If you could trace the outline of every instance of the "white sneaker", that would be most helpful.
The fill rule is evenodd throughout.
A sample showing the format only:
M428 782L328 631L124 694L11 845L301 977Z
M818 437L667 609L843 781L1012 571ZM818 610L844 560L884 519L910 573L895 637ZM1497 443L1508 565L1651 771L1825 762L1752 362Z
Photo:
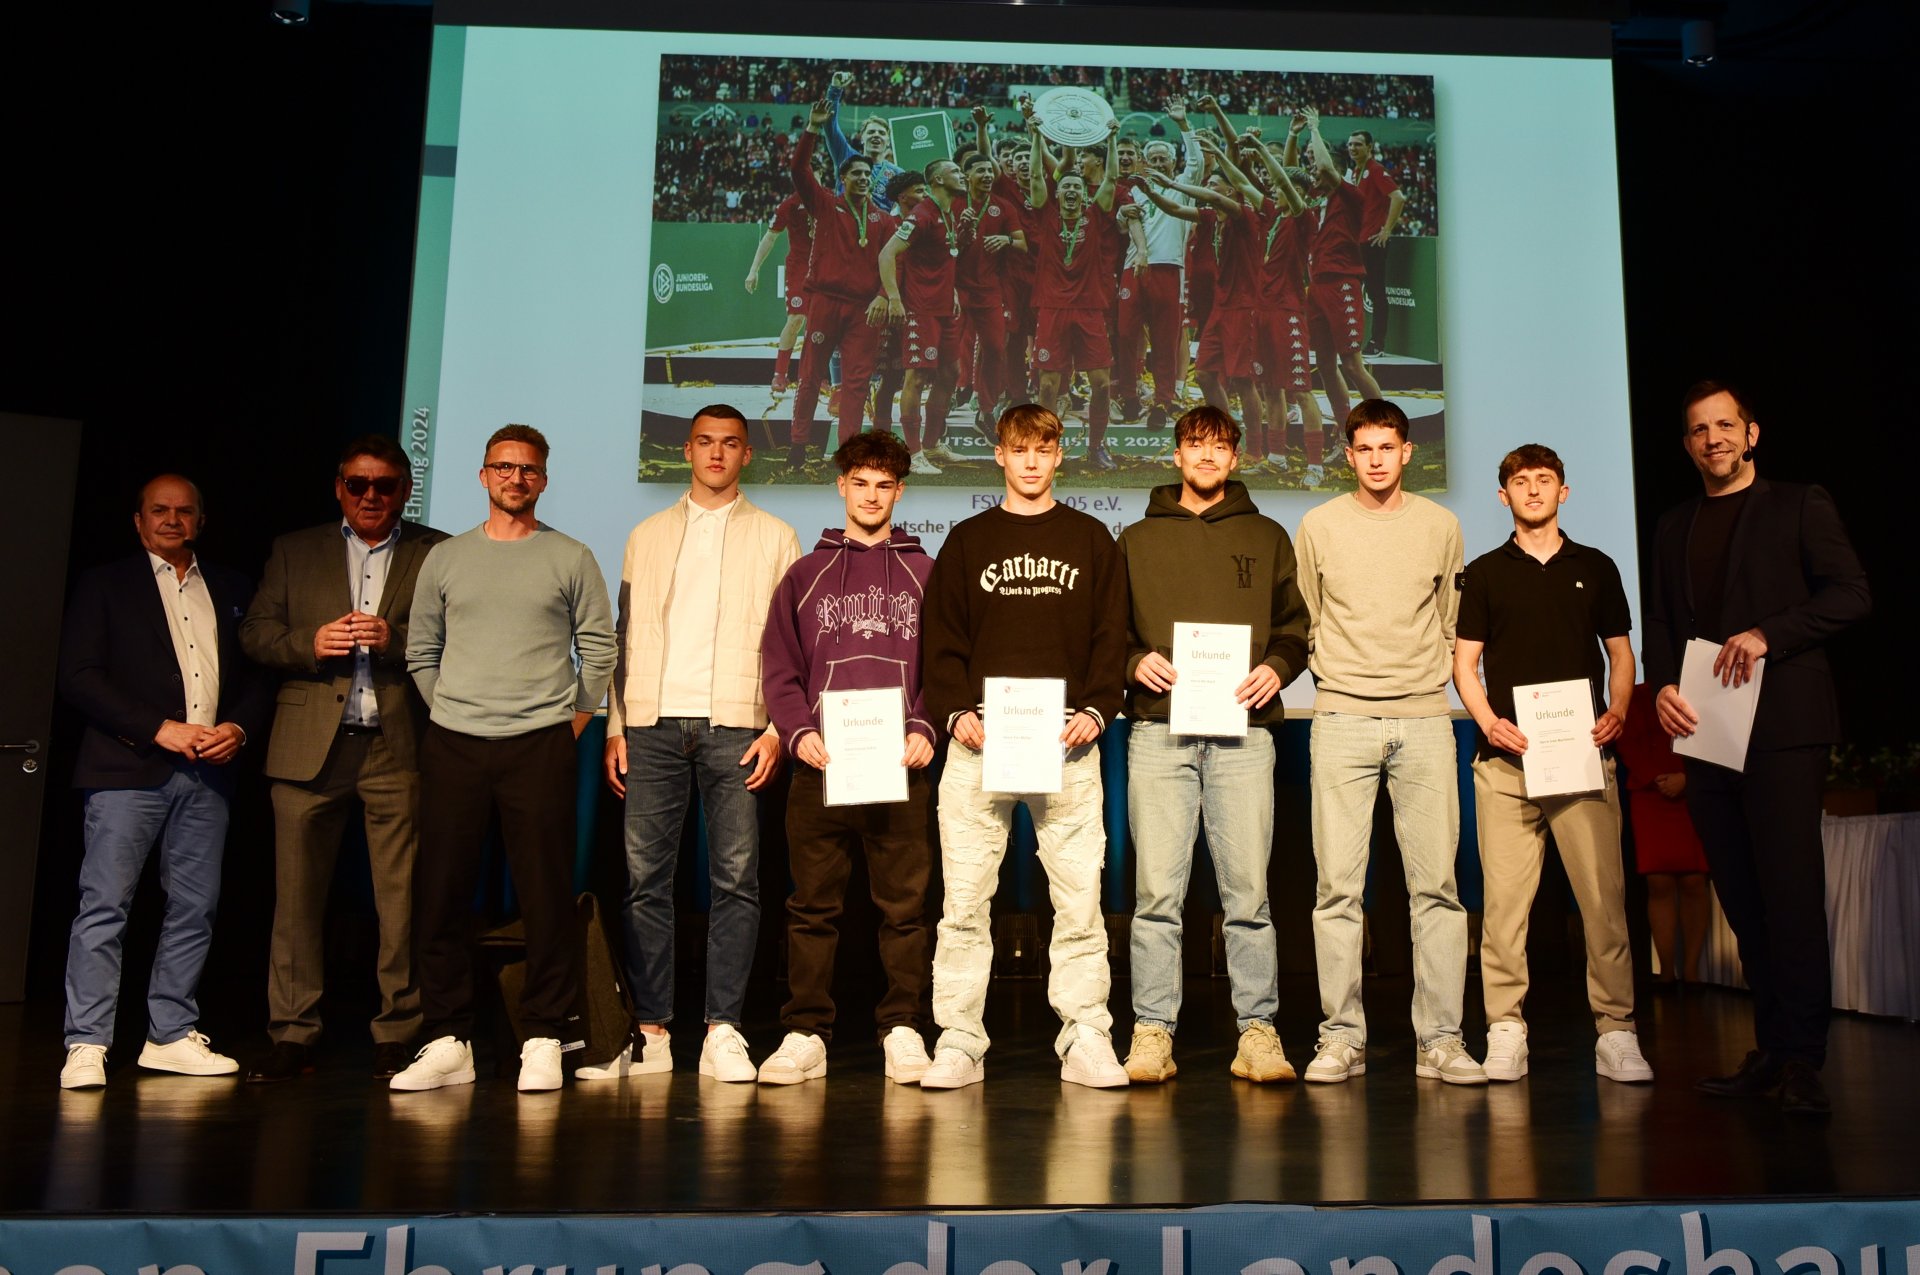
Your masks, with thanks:
M103 1088L106 1083L104 1064L107 1048L96 1044L80 1043L68 1047L65 1062L60 1074L60 1084L63 1089L88 1089Z
M1303 485L1309 489L1318 489L1325 483L1325 470L1323 465L1317 464L1310 464L1305 466L1303 473Z
M911 1027L901 1025L891 1028L882 1042L886 1078L899 1084L914 1084L920 1082L931 1065L922 1036Z
M142 1068L179 1074L207 1076L235 1073L239 1068L235 1059L213 1052L208 1036L190 1029L188 1034L163 1046L150 1040L145 1045L137 1063Z
M575 1078L581 1080L619 1079L630 1075L666 1073L672 1071L671 1040L669 1034L637 1031L634 1039L641 1043L641 1058L636 1062L633 1057L635 1041L630 1041L618 1056L604 1064L579 1066L574 1071Z
M910 474L925 476L937 476L942 472L939 466L934 463L923 450L912 455L909 470Z
M1288 472L1290 465L1289 457L1284 454L1277 454L1269 453L1266 457L1266 463L1271 471L1276 474L1283 475Z
M973 1058L957 1048L944 1048L937 1051L919 1082L924 1089L957 1089L984 1082L984 1062Z
M472 1084L475 1079L473 1055L469 1044L452 1036L443 1036L430 1042L419 1051L413 1063L389 1081L389 1088L394 1091L425 1091L453 1085Z
M758 1070L757 1077L762 1084L790 1085L824 1077L827 1071L826 1044L816 1035L799 1032L789 1032L775 1052L767 1057Z
M966 458L957 453L943 442L923 448L921 455L941 466L965 463Z
M1077 1027L1077 1035L1062 1058L1061 1081L1095 1088L1125 1087L1131 1083L1128 1074L1116 1056L1110 1036L1084 1024Z
M1616 1030L1602 1034L1596 1044L1596 1071L1600 1076L1622 1083L1643 1083L1653 1081L1653 1071L1641 1052L1635 1031Z
M1338 1083L1365 1073L1366 1065L1363 1049L1340 1037L1324 1037L1317 1044L1315 1057L1302 1074L1305 1081L1319 1083Z
M757 1078L756 1070L750 1059L746 1042L736 1028L729 1024L715 1024L707 1034L703 1042L699 1064L699 1074L732 1083L751 1083Z
M1487 1083L1488 1077L1482 1066L1471 1057L1461 1039L1457 1037L1443 1037L1427 1048L1418 1050L1416 1056L1416 1076L1420 1078L1434 1078L1450 1084L1463 1085L1481 1085Z
M1502 1082L1517 1081L1528 1074L1527 1030L1522 1022L1502 1021L1489 1025L1484 1070L1488 1080Z
M556 1038L530 1038L523 1043L517 1088L523 1092L556 1091L562 1087L563 1079L560 1041Z

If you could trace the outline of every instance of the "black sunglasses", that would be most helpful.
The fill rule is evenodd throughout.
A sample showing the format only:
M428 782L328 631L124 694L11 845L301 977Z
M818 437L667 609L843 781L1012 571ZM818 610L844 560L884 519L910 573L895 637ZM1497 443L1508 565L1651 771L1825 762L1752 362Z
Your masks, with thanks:
M358 475L341 479L346 491L352 496L357 498L365 495L370 488L383 497L393 496L401 487L402 479L392 476L370 477Z

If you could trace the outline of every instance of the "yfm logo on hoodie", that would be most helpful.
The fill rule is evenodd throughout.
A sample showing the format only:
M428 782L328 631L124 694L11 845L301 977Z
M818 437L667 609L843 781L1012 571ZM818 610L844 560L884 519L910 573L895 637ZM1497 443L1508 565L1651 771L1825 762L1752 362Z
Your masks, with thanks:
M845 630L863 638L885 637L890 630L901 639L912 639L919 633L919 598L904 590L890 594L876 584L863 591L821 597L816 608L818 629L822 637Z

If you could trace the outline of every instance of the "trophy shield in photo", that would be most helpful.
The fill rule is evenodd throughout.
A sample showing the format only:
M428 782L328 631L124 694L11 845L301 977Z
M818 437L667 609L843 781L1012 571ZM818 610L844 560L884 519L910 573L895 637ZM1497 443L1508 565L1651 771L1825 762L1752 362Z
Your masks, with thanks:
M1084 148L1104 142L1116 117L1110 105L1099 93L1083 88L1062 86L1043 93L1034 102L1038 130L1049 140L1062 145Z

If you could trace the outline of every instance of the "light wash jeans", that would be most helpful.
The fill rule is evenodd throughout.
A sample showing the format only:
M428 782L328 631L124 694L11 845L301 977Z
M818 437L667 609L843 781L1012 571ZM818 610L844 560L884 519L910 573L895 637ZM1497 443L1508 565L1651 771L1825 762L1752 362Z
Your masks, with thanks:
M1110 1036L1112 1021L1107 1004L1110 986L1106 933L1099 900L1105 847L1102 787L1097 746L1091 744L1068 752L1060 794L983 793L981 753L957 742L950 744L940 787L938 808L945 893L933 964L933 1015L942 1032L936 1048L956 1048L978 1060L991 1045L982 1020L993 955L990 910L1017 803L1026 803L1036 828L1039 858L1046 871L1055 915L1049 950L1048 999L1063 1024L1054 1046L1062 1058L1082 1024Z
M1362 1002L1363 902L1376 797L1381 776L1385 775L1408 891L1414 965L1413 1026L1422 1049L1443 1038L1460 1036L1467 947L1466 913L1458 897L1454 873L1459 837L1457 754L1451 723L1448 717L1384 718L1325 712L1314 714L1310 746L1313 834L1318 880L1313 926L1323 1014L1322 1038L1340 1038L1359 1048L1366 1044L1366 1026Z
M1136 855L1136 900L1131 932L1132 997L1136 1021L1174 1030L1182 1000L1182 922L1198 828L1204 825L1225 916L1224 939L1233 1006L1239 1031L1273 1018L1277 1008L1277 951L1268 898L1268 870L1273 837L1274 740L1266 727L1251 726L1245 739L1175 736L1164 722L1137 720L1131 723L1128 747L1128 807Z
M150 977L147 1000L147 1040L166 1045L185 1036L198 1021L197 986L209 951L221 885L221 867L229 815L228 796L210 786L201 767L182 766L160 787L89 790L84 807L84 856L79 875L80 905L70 933L65 983L66 997L65 1044L111 1045L122 965L122 941L128 913L148 855L158 841L160 885L165 896L164 916Z
M706 820L711 898L708 917L705 1022L739 1024L759 931L759 823L755 794L747 789L740 759L761 732L745 728L712 726L707 719L661 718L651 727L627 727L628 767L625 812L625 844L629 885L624 907L629 983L640 1023L672 1021L674 985L674 877L689 797L697 786Z

